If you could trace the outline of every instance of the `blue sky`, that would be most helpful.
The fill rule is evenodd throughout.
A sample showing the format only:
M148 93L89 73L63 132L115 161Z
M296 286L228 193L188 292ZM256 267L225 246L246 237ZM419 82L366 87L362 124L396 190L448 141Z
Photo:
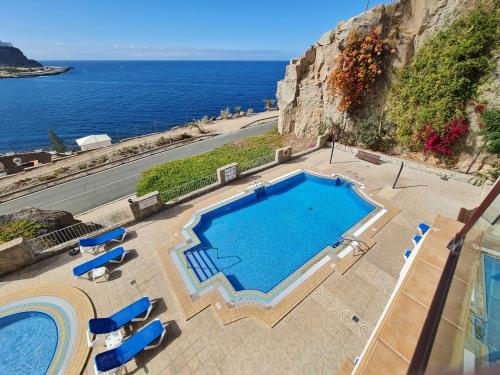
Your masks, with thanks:
M347 19L363 11L366 5L366 0L210 0L53 0L49 1L31 0L14 1L10 0L0 0L1 17L0 26L0 40L9 41L21 49L28 57L42 60L59 59L233 59L285 60L300 55L325 32L334 27L338 21ZM370 7L389 0L369 0Z

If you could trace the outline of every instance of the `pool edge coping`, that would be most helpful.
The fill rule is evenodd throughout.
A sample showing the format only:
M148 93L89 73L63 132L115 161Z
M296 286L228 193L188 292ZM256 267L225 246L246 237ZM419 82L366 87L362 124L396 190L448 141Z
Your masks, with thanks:
M56 285L52 284L50 285L28 288L8 295L0 296L0 306L2 306L16 301L35 297L52 296L62 299L72 306L75 311L77 320L78 330L75 336L76 338L73 350L69 355L69 360L66 366L60 369L59 374L69 373L74 374L78 374L82 372L88 360L91 348L87 344L85 331L86 332L88 320L95 317L94 307L91 300L85 292L75 287L63 285ZM52 366L52 361L49 369L50 370Z
M181 232L186 241L173 248L171 252L172 258L177 257L174 262L183 268L178 271L186 274L180 276L186 283L190 294L202 294L219 284L219 289L225 289L226 302L233 303L242 303L236 301L246 297L248 302L253 298L253 302L260 302L266 307L272 307L274 298L287 298L280 295L286 292L290 293L290 286L294 284L306 274L310 268L323 261L325 257L330 255L342 258L350 253L356 246L360 245L356 240L361 240L361 234L388 211L384 206L367 195L364 191L365 186L354 180L338 174L327 175L304 168L300 168L270 180L249 187L226 198L196 210L186 224L182 226ZM352 189L361 199L374 206L374 210L364 217L343 233L340 237L357 237L348 239L352 242L340 246L332 252L331 246L327 246L319 251L306 262L267 292L252 289L236 291L222 271L200 282L189 268L185 256L185 252L201 243L193 228L200 222L202 215L236 201L252 194L261 186L270 186L303 173L330 180L341 179L351 184ZM351 250L344 254L339 249L347 249Z
M376 201L364 191L365 185L339 174L328 174L317 172L308 168L299 168L269 181L276 181L304 171L323 177L330 178L340 177L355 184L356 192L364 199L381 209L387 210L384 214L361 233L359 239L366 244L366 248L359 251L350 251L348 256L335 264L332 259L318 269L310 278L302 282L296 289L291 291L284 299L272 307L262 307L255 303L235 304L227 303L216 287L211 287L202 295L193 294L187 289L186 284L171 256L171 251L179 246L179 238L174 239L171 243L158 246L156 250L164 273L172 287L173 293L186 319L186 321L211 305L218 316L225 324L247 317L253 317L267 325L272 327L280 321L296 306L335 271L342 275L346 272L368 251L376 244L372 237L398 214L401 210L385 199L378 196ZM202 205L198 209L182 215L179 220L187 220L177 226L181 234L186 222L191 222L195 212L215 206L236 196L241 197L243 192L241 190L242 186L238 186L239 190L233 189L229 196L227 191L218 193L207 199L212 200L217 199L215 203L205 205L201 202L197 202L195 206ZM356 228L370 219L378 211L376 210L352 228ZM310 261L323 259L327 253L323 252L326 248L321 251ZM305 267L309 262L298 269L307 271L311 266Z

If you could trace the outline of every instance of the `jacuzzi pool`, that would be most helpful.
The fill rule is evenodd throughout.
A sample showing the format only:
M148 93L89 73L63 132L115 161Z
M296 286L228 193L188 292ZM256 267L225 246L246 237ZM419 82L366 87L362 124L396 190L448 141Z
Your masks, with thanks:
M71 304L63 298L52 296L40 296L21 299L11 302L0 307L0 374L9 375L28 374L32 375L55 374L64 374L77 340L78 330L77 313Z
M15 374L46 374L51 364L57 347L58 339L57 325L53 319L47 314L34 311L28 311L5 316L6 317L0 318L0 367L1 373L6 375Z
M364 195L360 195L359 189L344 178L332 178L321 176L305 171L299 171L269 183L259 186L200 211L185 228L184 233L191 245L173 255L177 265L185 264L184 281L191 285L191 289L200 291L212 280L221 275L226 279L234 292L244 292L248 299L250 290L260 296L274 294L296 280L300 275L302 267L315 258L327 247L335 243L340 238L349 234L376 210L377 206ZM184 261L176 260L176 255L184 257Z

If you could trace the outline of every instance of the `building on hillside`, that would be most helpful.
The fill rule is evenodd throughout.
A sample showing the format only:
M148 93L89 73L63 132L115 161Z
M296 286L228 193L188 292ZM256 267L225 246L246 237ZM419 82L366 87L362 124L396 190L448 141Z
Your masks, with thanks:
M39 152L31 152L8 155L4 155L0 156L0 175L3 171L4 174L11 174L18 173L30 168L38 166L39 164L43 164L48 163L52 161L52 155L48 152L43 151Z
M106 134L100 134L96 135L91 135L81 138L77 139L76 142L82 151L85 151L97 149L110 146L111 144L111 138Z

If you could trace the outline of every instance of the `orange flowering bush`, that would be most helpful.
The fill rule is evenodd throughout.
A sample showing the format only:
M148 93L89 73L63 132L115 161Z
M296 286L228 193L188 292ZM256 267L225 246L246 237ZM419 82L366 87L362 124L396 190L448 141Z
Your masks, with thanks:
M341 100L337 108L341 111L348 111L358 105L365 94L370 88L382 71L384 53L389 47L389 41L380 38L380 30L374 29L369 35L361 36L357 31L352 31L348 36L345 48L340 52L337 58L336 67L330 74L328 80L329 89L331 94L339 96Z

